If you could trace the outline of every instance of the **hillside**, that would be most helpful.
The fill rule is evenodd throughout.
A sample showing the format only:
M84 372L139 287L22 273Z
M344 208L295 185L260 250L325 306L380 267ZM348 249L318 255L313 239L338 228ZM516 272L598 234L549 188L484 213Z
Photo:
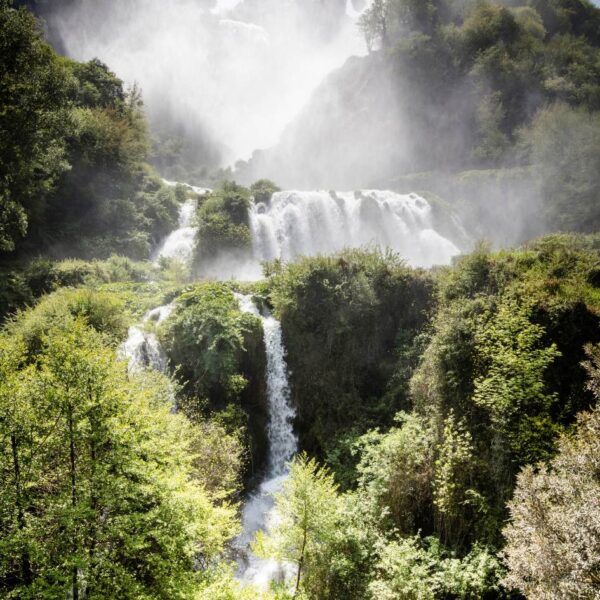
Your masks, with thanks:
M593 232L598 226L598 143L600 96L600 10L585 0L584 1L518 2L492 3L433 1L422 3L376 2L363 17L363 28L373 50L365 58L354 58L323 82L301 114L287 128L276 147L256 152L248 164L238 164L237 176L246 181L269 176L288 188L388 188L400 191L427 190L456 205L469 230L500 245L521 242L541 232L562 229Z
M73 0L57 3L0 1L0 597L10 600L572 600L600 598L600 11L585 0L476 1L466 0L391 0L302 4L301 19L315 37L309 51L318 57L325 39L357 19L370 51L329 74L277 145L235 168L211 170L190 154L160 157L141 94L97 58L82 63L61 55L47 42L54 30L37 15L73 14ZM229 33L253 24L225 17L278 17L296 2L186 0L185 7L206 32L217 22ZM138 24L166 7L158 0L113 5L80 3L85 15L116 7ZM163 61L181 60L177 26L165 18ZM263 50L289 74L299 65L264 43ZM247 96L239 95L229 128L243 128ZM194 175L188 183L162 179L158 167ZM223 54L215 64L244 69L244 56ZM116 33L115 51L136 46ZM70 34L85 41L90 22Z

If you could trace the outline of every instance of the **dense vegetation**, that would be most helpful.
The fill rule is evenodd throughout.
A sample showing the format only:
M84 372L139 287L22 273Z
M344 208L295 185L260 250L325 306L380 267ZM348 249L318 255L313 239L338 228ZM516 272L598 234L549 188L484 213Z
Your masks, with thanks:
M599 551L600 248L598 203L600 16L586 0L513 2L375 0L360 22L373 52L364 61L395 86L409 80L405 105L417 131L427 130L435 140L414 136L410 170L448 169L443 174L395 172L395 186L442 188L462 211L468 231L482 233L490 223L514 228L523 201L505 204L513 191L540 198L552 228L585 232L548 234L513 249L494 250L482 243L447 267L411 270L398 255L374 248L265 265L265 279L255 283L197 281L220 261L245 261L252 244L248 215L253 203L269 203L278 186L264 179L247 188L229 182L198 198L196 242L192 264L144 261L155 242L175 227L178 206L191 192L163 185L148 165L148 139L138 90L129 90L98 60L82 64L57 56L43 40L31 14L0 0L0 543L0 596L16 600L51 599L378 600L509 598L594 598L600 596ZM236 583L233 540L240 530L240 504L266 468L268 422L266 360L261 319L241 311L236 293L252 294L255 304L281 320L300 450L276 499L278 519L254 540L254 553L292 565L296 577L263 591ZM161 343L167 359L165 373L126 364L121 345L133 325ZM147 311L168 305L164 321L153 320ZM431 195L440 222L446 206ZM529 237L535 229L525 222L518 236Z
M372 51L367 57L350 59L339 71L333 73L315 93L309 105L289 127L274 150L257 151L251 161L238 169L239 178L251 179L274 174L286 187L388 187L401 191L430 190L457 207L467 231L502 244L519 243L549 230L596 231L600 222L598 198L600 98L600 11L587 0L374 0L361 19L361 28Z
M451 267L427 272L409 270L396 256L370 251L348 251L336 256L268 266L268 280L252 287L257 302L270 304L282 320L301 444L313 455L298 458L277 501L283 520L256 541L255 552L297 564L299 593L308 598L510 597L513 587L533 597L548 584L529 575L538 563L553 567L529 545L528 528L538 527L549 556L556 556L558 544L576 560L589 543L588 571L563 561L560 583L565 590L594 585L595 535L586 524L593 514L597 482L585 470L594 468L593 416L576 418L594 404L597 388L600 299L598 284L599 247L597 238L560 235L540 239L518 250L492 252L483 246ZM240 497L243 479L260 471L265 458L264 352L257 318L240 312L230 284L127 283L87 279L79 289L59 289L6 323L3 330L3 501L3 587L9 597L36 597L80 588L92 597L171 597L175 587L180 597L242 598L229 577L224 545L237 531L232 500ZM176 299L174 313L158 327L177 383L157 373L129 374L114 352L128 325L148 308ZM541 520L531 498L556 478L562 483L544 496L552 523ZM555 527L562 517L579 528L567 547ZM574 449L589 447L590 463L577 462L579 471L568 468ZM569 501L574 486L590 500ZM160 524L167 513L170 525L161 534ZM526 466L547 462L549 466L535 471ZM115 547L112 536L128 542Z
M304 524L309 541L301 558L293 527L278 528L259 544L262 552L297 562L303 569L300 586L309 598L473 598L510 596L511 585L534 598L559 581L565 598L576 597L575 589L598 590L594 572L597 539L591 521L599 489L594 473L594 417L584 417L579 426L590 462L580 463L581 475L569 471L562 461L575 460L570 440L560 443L561 455L550 463L560 477L578 477L589 504L582 498L569 505L576 484L566 480L558 497L552 473L535 475L530 466L519 476L517 498L510 505L514 521L506 533L508 576L498 551L505 545L502 531L521 468L548 460L556 454L559 437L567 435L578 413L594 406L597 383L587 384L585 345L600 342L600 298L597 279L598 239L556 236L538 240L519 250L493 253L482 247L450 269L430 275L429 287L416 273L411 276L392 260L366 254L309 260L279 270L271 280L273 302L280 311L289 350L288 360L298 407L300 432L331 470L323 471L308 459L300 458L292 470L292 481L277 499L281 511L297 526ZM398 301L421 286L423 297L413 299L415 308L428 311L431 319L412 323L405 304L381 312L377 296L366 294L381 274L363 268L374 263L398 273L393 298ZM355 389L349 406L348 379L359 385L365 362L388 339L391 370L379 357L380 373L367 372L371 385ZM534 484L544 491L547 509L556 513L545 520L532 497ZM546 555L539 555L528 528L539 527ZM556 562L563 549L571 557L557 574ZM573 540L563 531L582 517ZM590 371L597 380L597 345ZM383 315L405 318L393 327ZM364 332L359 336L345 336L346 327ZM391 425L385 411L399 411ZM587 560L581 571L573 562Z
M292 390L298 410L298 429L303 447L317 453L335 449L344 435L378 425L390 425L396 412L408 408L407 389L408 374L418 359L420 334L425 326L432 303L432 279L427 273L409 270L396 255L382 255L376 251L370 252L347 251L338 256L306 259L286 267L277 263L270 265L270 297L282 322L291 373Z
M249 190L234 183L225 183L221 188L211 193L199 206L197 218L198 230L196 236L196 241L194 261L195 270L200 274L204 274L208 266L224 261L242 261L249 257L252 242L248 213L252 197Z
M125 90L122 82L103 64L96 60L83 64L58 56L42 38L34 17L26 10L11 9L9 0L2 0L0 8L0 197L3 206L0 215L0 260L4 263L24 255L43 252L61 257L70 256L104 258L114 251L137 258L147 258L152 245L173 228L177 220L177 203L173 191L166 187L147 164L148 138L139 89Z
M166 324L161 335L171 365L182 387L179 407L195 421L204 414L216 414L219 421L241 438L249 436L246 441L249 451L248 475L258 473L264 464L267 450L266 431L268 417L265 392L265 354L260 323L256 317L241 312L230 286L216 283L193 285L177 298L175 314Z
M0 589L5 598L119 597L124 598L191 598L221 574L214 570L215 558L223 551L225 542L236 532L235 512L220 491L207 489L205 471L194 468L195 446L203 443L202 429L195 429L183 416L171 413L173 388L165 377L151 373L129 378L123 364L115 357L115 344L126 332L120 304L110 295L75 290L48 297L35 308L10 321L0 336L0 397L2 416L0 423L1 531ZM201 572L195 566L200 559L206 566Z

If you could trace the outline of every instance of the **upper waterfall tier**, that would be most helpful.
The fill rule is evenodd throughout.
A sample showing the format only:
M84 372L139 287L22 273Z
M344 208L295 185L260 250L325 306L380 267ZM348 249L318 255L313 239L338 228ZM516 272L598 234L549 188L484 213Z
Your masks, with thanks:
M297 257L332 253L342 249L374 245L396 251L413 266L427 267L437 264L446 264L460 252L456 245L434 229L432 207L426 200L415 194L402 195L389 191L366 190L357 192L287 191L276 193L268 204L260 203L253 205L250 216L250 223L252 231L254 260L261 261L276 259L291 260Z

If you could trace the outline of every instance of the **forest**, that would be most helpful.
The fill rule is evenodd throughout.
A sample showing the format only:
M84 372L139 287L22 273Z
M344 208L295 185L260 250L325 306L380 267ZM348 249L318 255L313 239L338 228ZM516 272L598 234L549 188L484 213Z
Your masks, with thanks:
M141 85L123 80L98 57L82 63L48 42L50 3L0 0L0 597L13 600L303 600L600 599L600 9L586 0L374 0L363 4L353 26L364 39L365 55L351 57L322 83L276 145L229 166L212 167L200 157L165 154L165 141L150 126ZM356 226L360 229L330 246L316 237ZM364 149L377 137L378 152Z

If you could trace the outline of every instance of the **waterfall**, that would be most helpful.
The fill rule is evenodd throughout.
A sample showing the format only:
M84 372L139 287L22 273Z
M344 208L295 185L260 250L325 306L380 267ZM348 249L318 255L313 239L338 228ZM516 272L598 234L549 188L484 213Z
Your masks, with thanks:
M142 325L129 327L128 336L119 349L119 356L128 362L128 370L130 374L134 373L138 373L148 368L161 372L166 372L167 362L165 354L159 341L155 334L151 332L144 331L143 324L152 321L158 324L165 320L171 313L173 309L173 304L158 307L147 312L142 321Z
M196 229L193 225L197 202L193 199L189 199L181 205L179 215L178 228L166 237L154 255L154 262L157 263L162 258L175 258L187 264L191 259L195 240Z
M259 262L273 259L292 260L297 257L333 253L343 249L374 245L395 250L412 266L424 267L449 263L452 257L460 253L456 245L434 229L432 207L425 199L415 194L404 195L389 191L364 190L359 192L289 191L275 193L268 204L260 203L253 205L250 212L254 259Z
M270 581L277 579L282 580L290 576L293 571L292 566L279 564L275 561L260 559L248 552L249 545L257 531L268 529L275 516L273 494L279 491L288 474L287 464L297 451L297 439L293 431L294 408L291 404L286 362L280 322L270 314L262 314L249 296L235 294L241 310L259 317L262 323L267 362L267 394L269 413L268 435L269 447L268 466L266 474L257 491L249 498L244 507L242 517L243 532L236 541L236 546L244 556L240 561L239 576L242 581L266 588Z
M144 324L151 321L158 324L165 320L171 313L173 309L173 303L155 308L147 312L140 325L129 327L128 336L119 349L119 355L128 361L128 368L130 373L136 373L148 368L162 372L166 372L167 363L165 354L158 339L155 334L144 330ZM189 199L181 205L179 212L178 228L168 235L159 247L154 257L154 261L158 262L162 257L173 258L186 262L191 260L196 230L193 226L197 203L195 199ZM210 190L187 186L196 193L203 194ZM170 188L179 185L175 182L163 180Z
M431 204L415 194L404 195L382 191L342 192L309 192L287 191L275 193L269 203L253 203L248 214L252 236L252 254L247 262L238 264L238 271L226 275L241 278L250 273L254 279L259 276L259 262L276 258L289 261L297 257L333 253L344 248L377 245L395 250L412 265L425 266L447 262L460 251L453 243L435 230ZM271 581L287 581L295 575L293 565L257 558L249 549L257 531L267 530L277 518L273 495L280 490L288 475L288 463L297 452L298 442L293 430L295 411L291 403L285 352L280 322L266 311L261 312L250 296L236 294L240 310L254 315L261 320L266 354L266 377L269 418L268 425L268 461L265 475L257 490L247 499L242 512L242 532L233 545L238 555L238 576L241 581L266 589ZM130 328L128 338L121 346L120 354L128 359L130 373L150 368L165 372L166 358L156 335L143 329L150 320L159 323L169 316L174 306L170 304L153 309L144 316L141 324ZM193 223L196 207L196 200L188 200L180 207L179 228L167 237L157 251L155 258L172 257L188 262L191 258L196 230ZM223 275L222 269L213 265L215 275ZM207 191L197 187L198 193Z

